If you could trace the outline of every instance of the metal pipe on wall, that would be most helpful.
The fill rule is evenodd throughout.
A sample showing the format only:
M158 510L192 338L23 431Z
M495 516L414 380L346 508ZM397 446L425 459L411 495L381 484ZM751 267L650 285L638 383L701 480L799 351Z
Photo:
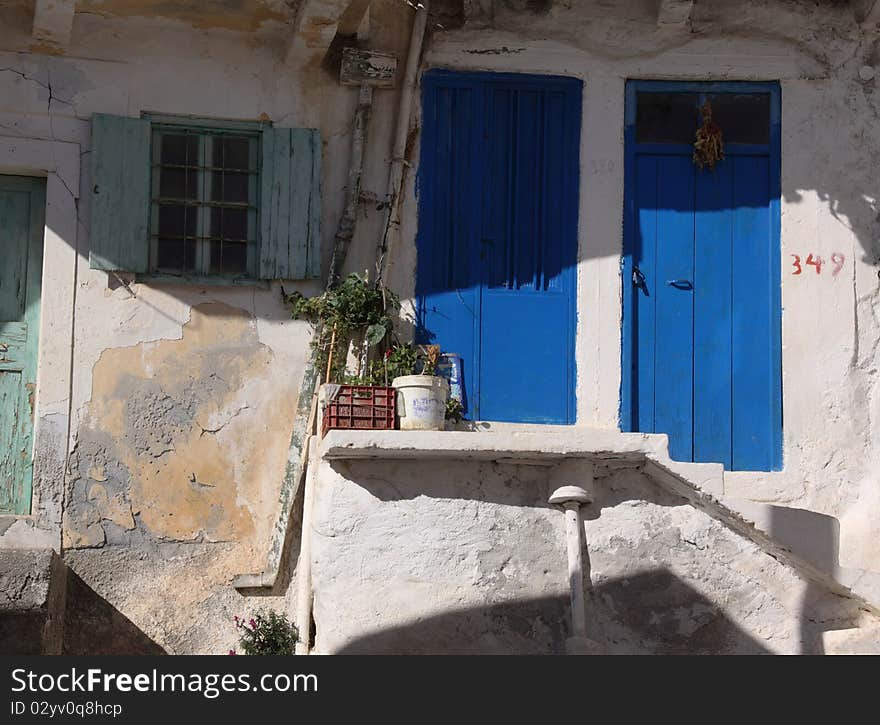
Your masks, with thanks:
M418 72L429 12L429 0L423 0L418 5L413 24L402 89L395 136L386 194L386 221L383 235L377 250L377 280L383 279L400 230L399 207L407 141Z

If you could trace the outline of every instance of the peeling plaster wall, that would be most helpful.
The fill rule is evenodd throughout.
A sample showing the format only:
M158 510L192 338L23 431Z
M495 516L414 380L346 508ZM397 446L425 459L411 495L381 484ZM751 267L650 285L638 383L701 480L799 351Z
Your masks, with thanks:
M28 144L75 149L82 171L78 180L61 178L62 190L76 207L76 228L60 235L76 282L62 300L53 300L53 278L44 279L43 326L66 320L73 332L71 379L60 392L51 371L70 351L57 350L44 336L37 396L37 467L44 477L35 483L35 499L52 514L0 520L0 547L62 546L89 627L107 627L107 651L224 652L237 643L231 617L266 605L285 609L298 547L296 535L277 587L258 599L244 599L231 585L234 575L263 568L276 516L300 382L309 352L309 326L291 319L276 284L247 287L145 284L88 268L91 173L91 117L96 112L135 116L145 111L226 119L272 119L276 124L320 128L325 143L323 228L328 251L342 202L356 89L343 89L319 67L316 50L294 44L290 33L297 3L254 1L231 18L217 2L218 22L181 16L167 3L128 3L126 13L104 11L111 3L84 3L76 17L70 46L49 56L33 52L26 7L4 9L11 22L0 28L0 173L45 174L52 160L32 162ZM314 295L319 282L291 282L284 287ZM97 641L79 638L71 648L98 647ZM390 93L376 104L388 116ZM68 451L55 461L53 450Z
M320 127L324 144L324 268L343 202L357 89L338 87L311 35L301 44L291 37L296 9L288 2L213 3L214 11L197 19L162 2L90 2L75 18L71 44L62 50L34 46L26 1L0 7L0 173L30 173L51 166L18 163L28 143L75 149L82 163L77 185L61 174L55 182L76 206L77 231L54 229L76 272L75 294L44 305L44 320L72 327L73 353L70 390L58 391L51 365L62 353L44 345L37 396L38 509L33 518L0 522L0 545L20 546L60 536L63 493L65 558L82 581L157 645L172 652L222 652L234 643L230 617L253 605L230 588L233 575L261 568L275 515L298 386L308 351L308 327L288 319L276 286L244 288L130 284L88 268L91 173L90 118L96 112L136 116L143 111ZM879 64L876 32L858 28L844 5L829 2L704 0L696 4L691 26L657 29L653 0L612 3L467 0L463 27L456 2L431 30L423 66L571 75L585 80L581 159L578 361L578 425L616 428L619 405L624 83L627 78L780 79L783 93L783 244L785 470L775 474L726 474L725 494L815 510L841 519L840 566L880 572L880 543L877 422L880 411L875 352L880 335L877 307L877 169L880 159L876 81L859 81L859 67ZM545 651L558 646L560 578L531 570L563 566L560 519L530 494L504 512L453 498L417 514L455 539L461 517L474 517L474 537L501 557L483 564L486 575L513 551L522 563L509 586L458 578L461 604L477 606L466 590L543 600L529 611L550 611L536 640ZM358 230L345 272L371 269L385 216L375 208L384 195L397 95L377 90L367 146ZM401 242L394 252L389 283L411 302L414 283L418 133L410 135ZM370 46L405 57L412 11L398 0L373 0ZM710 531L709 521L690 522L695 514L645 503L607 511L656 532L691 526ZM831 256L835 251L847 255L840 275L790 276L790 254ZM348 629L329 614L336 596L349 596L344 578L325 592L318 608L326 648L340 647ZM779 651L797 648L794 604L771 605ZM360 495L352 489L332 516L358 524ZM642 642L623 632L621 650L671 647L672 635ZM679 573L690 550L672 539L663 565ZM742 602L733 602L736 626L753 633L762 629ZM534 543L508 525L524 517L541 532ZM483 532L483 524L497 514L510 536ZM406 528L394 539L405 552L419 539ZM532 482L531 471L506 473L515 488ZM285 607L283 585L259 602ZM343 553L362 562L357 537ZM448 564L440 557L424 563L425 571ZM44 283L44 299L51 299L56 279ZM314 294L317 282L289 285ZM717 589L694 587L712 602ZM521 552L527 540L543 553ZM233 3L245 12L219 13ZM435 603L456 605L439 592ZM47 452L67 449L68 459Z

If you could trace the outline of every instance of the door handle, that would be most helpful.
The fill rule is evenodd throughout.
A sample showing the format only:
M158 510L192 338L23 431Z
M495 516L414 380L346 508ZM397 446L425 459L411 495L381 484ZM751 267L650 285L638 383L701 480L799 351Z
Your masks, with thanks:
M637 287L646 287L646 278L644 274L638 267L634 267L632 273L632 284Z
M685 290L689 290L693 289L693 284L689 280L681 279L676 279L672 280L667 280L666 284L675 288Z

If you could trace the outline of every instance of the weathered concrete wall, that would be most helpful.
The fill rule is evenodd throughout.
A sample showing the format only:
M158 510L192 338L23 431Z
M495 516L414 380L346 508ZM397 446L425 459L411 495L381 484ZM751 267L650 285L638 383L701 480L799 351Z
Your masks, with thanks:
M316 488L312 558L318 652L332 653L562 653L568 630L568 577L563 513L546 502L552 490L553 467L478 462L353 460L322 463ZM634 470L597 470L596 501L586 509L587 560L592 582L587 587L588 634L610 653L820 653L822 631L849 627L863 619L858 604L808 581L754 544Z
M223 651L234 644L231 616L252 605L229 587L235 573L259 570L265 559L308 342L307 326L289 320L276 286L243 288L132 284L89 269L91 115L97 112L135 116L144 111L232 119L268 118L279 124L320 127L324 143L323 222L325 264L343 201L356 89L341 88L321 61L328 25L316 17L303 37L292 37L296 14L288 2L249 0L232 13L219 1L206 13L146 0L90 0L76 18L68 47L43 47L31 37L30 2L5 3L0 10L0 173L48 174L47 253L37 404L37 476L33 516L0 521L0 546L62 546L71 565L83 584L159 648L174 652ZM725 494L816 510L840 519L840 566L880 572L880 524L877 520L880 394L874 360L880 329L877 317L877 167L880 157L876 83L859 79L859 68L878 65L877 33L857 26L843 3L700 1L690 25L657 29L653 0L619 3L468 0L463 28L456 3L449 3L429 38L424 67L555 73L584 78L578 284L578 424L615 429L619 406L624 84L627 78L780 79L783 93L783 244L785 470L778 473L725 475ZM561 552L557 516L529 492L525 507L452 498L417 500L418 517L446 531L465 560L468 541L455 539L462 512L475 517L473 541L520 560L509 584L468 578L441 556L423 567L452 567L461 602L437 593L436 607L481 607L497 599L535 602L527 612L544 612L541 632L502 640L490 614L467 615L488 648L558 647L560 578L532 571ZM397 94L378 90L366 150L358 231L345 272L371 269L385 216L375 206L384 194ZM414 285L418 133L411 134L401 245L396 250L388 282L411 302ZM793 604L781 597L753 616L742 601L730 603L729 619L753 639L765 611L782 650L798 647ZM404 55L412 10L398 0L374 0L370 46ZM647 505L616 507L611 514L655 528L691 526L693 514ZM483 530L497 514L507 525L525 515L541 532L541 554L524 551L517 535ZM666 553L671 586L688 602L713 599L718 589L681 578L686 561ZM792 276L786 261L809 254L847 258L840 274ZM675 648L655 631L644 642L613 617L607 621L625 649ZM327 521L357 519L362 494L339 483L343 504ZM318 604L328 648L345 646L349 629L333 634L332 599ZM527 487L534 473L508 472L513 489ZM422 610L403 600L393 627ZM283 584L261 602L284 606ZM487 471L462 473L472 487ZM345 553L351 559L363 542L354 538ZM403 535L394 540L406 551L415 545ZM290 285L313 294L317 283Z
M24 655L61 654L63 640L67 569L59 556L51 549L0 549L0 652L5 655Z
M347 173L349 131L357 90L339 87L331 72L320 69L320 48L297 42L294 33L297 4L272 0L243 3L198 3L100 2L81 3L68 47L44 48L31 37L32 8L27 3L3 5L0 25L0 173L49 174L49 205L69 202L74 224L57 223L48 210L40 370L37 395L37 472L34 515L0 520L0 546L21 548L40 544L62 548L77 580L79 619L103 634L109 652L135 651L224 652L236 644L232 616L263 606L284 607L291 571L284 571L275 590L256 600L243 599L230 585L235 574L262 569L278 507L298 390L308 351L308 326L289 319L277 284L240 287L148 284L91 270L88 264L91 174L91 117L95 112L134 116L146 111L226 119L269 119L280 125L320 127L325 146L323 226L326 240L332 239ZM320 288L316 281L285 284L311 295ZM390 117L389 94L377 94L377 110ZM70 651L95 651L87 638L66 647ZM58 149L73 150L76 172Z

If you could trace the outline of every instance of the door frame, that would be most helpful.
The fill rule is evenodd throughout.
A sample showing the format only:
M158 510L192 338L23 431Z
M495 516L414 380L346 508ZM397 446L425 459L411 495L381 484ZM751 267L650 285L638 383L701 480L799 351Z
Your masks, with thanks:
M557 86L567 90L572 82L579 85L574 121L571 125L569 140L574 151L575 163L566 165L566 184L573 191L562 212L572 215L574 235L572 240L573 264L562 270L562 281L567 298L567 314L566 345L568 351L566 365L566 425L575 425L577 417L577 381L578 267L580 260L580 196L581 174L580 168L583 119L583 94L584 80L578 76L555 73L542 74L528 71L496 71L444 68L431 68L422 75L421 84L420 112L424 118L427 95L433 87L454 86L463 79L477 83L506 82L526 85L531 84L542 89ZM433 159L425 157L425 150L436 146L431 127L423 121L421 130L419 167L415 187L417 191L416 268L414 295L416 302L416 334L418 339L424 327L426 294L420 287L419 279L430 270L434 251L426 242L433 232L432 215L422 213L423 207L430 207L432 200L432 188L423 180L434 173ZM479 372L482 355L481 323L482 317L482 294L478 294L475 301L473 333L475 357L473 368L472 390L466 392L474 399L466 419L475 421L480 420L479 403L481 392ZM486 169L478 168L478 183L479 209L483 205L484 182L483 175ZM478 241L469 252L471 258L467 263L474 263L479 254ZM479 238L479 227L472 236Z
M41 304L38 347L36 405L33 435L34 462L31 499L25 513L1 515L0 522L25 519L24 529L14 525L0 541L8 537L13 547L21 546L22 530L26 531L27 546L61 549L61 523L64 483L69 437L73 349L73 323L76 284L78 231L81 223L78 208L80 192L81 147L79 143L39 138L37 125L25 123L21 130L22 136L8 137L0 136L0 174L39 177L46 179L46 200L43 236L43 258Z
M37 370L40 340L40 323L42 307L42 280L46 202L46 178L0 174L0 190L28 194L30 199L29 222L27 233L27 263L24 269L24 282L25 291L23 316L21 320L28 328L26 350L29 356L22 362L21 381L23 389L19 391L18 405L24 407L18 411L19 416L31 416L30 424L20 442L28 448L29 457L21 471L22 480L13 481L13 510L0 511L0 515L29 514L31 505L33 482ZM32 386L29 397L26 393L28 385Z
M696 93L770 93L770 130L769 145L770 167L770 203L769 207L771 252L770 260L771 274L778 283L771 286L771 301L774 332L770 351L772 364L777 373L773 379L772 415L775 421L772 447L773 471L783 470L782 356L781 249L781 87L778 81L667 81L630 79L626 81L625 91L623 253L621 263L622 303L622 318L621 373L619 423L622 431L632 432L633 384L634 313L634 288L632 278L637 241L637 225L635 204L636 132L637 92Z

